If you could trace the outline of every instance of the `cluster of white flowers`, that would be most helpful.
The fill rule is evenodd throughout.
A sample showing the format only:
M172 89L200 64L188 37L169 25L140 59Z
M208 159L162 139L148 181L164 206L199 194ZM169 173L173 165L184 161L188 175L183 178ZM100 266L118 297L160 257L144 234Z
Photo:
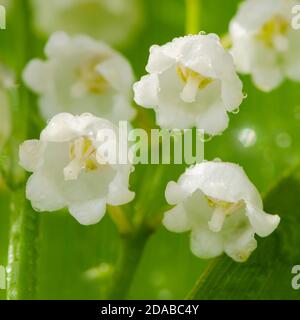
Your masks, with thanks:
M292 28L292 9L295 4L300 2L292 0L245 0L241 5L236 15L232 20L230 24L230 34L233 45L231 52L234 58L238 71L251 75L256 86L262 90L269 91L279 86L286 77L292 80L300 81L300 33Z
M129 63L118 53L102 42L93 40L87 36L70 36L63 32L57 32L52 35L46 46L47 61L36 59L30 62L24 72L24 82L39 95L39 103L44 119L52 119L41 133L40 140L25 141L20 148L20 164L28 171L33 172L27 183L26 195L37 211L54 211L67 207L72 215L82 224L94 224L104 216L106 204L119 205L130 202L135 194L128 189L131 166L111 164L105 160L101 146L101 129L117 130L111 122L133 119L134 110L131 106L131 94L133 75ZM155 109L158 126L170 129L200 128L210 135L221 134L228 126L228 113L238 109L243 100L242 83L238 77L233 58L223 47L217 34L199 34L177 38L162 46L151 46L149 59L146 69L149 74L134 84L134 100L142 107ZM255 234L265 237L275 230L280 220L278 216L265 213L260 195L240 166L219 161L201 163L186 170L177 183L171 181L166 188L166 199L174 208L165 213L163 223L168 230L176 232L191 231L191 251L201 258L212 258L224 252L236 261L245 261L257 245ZM295 56L297 47L295 35L287 25L289 0L246 0L230 27L233 43L232 53L239 70L253 75L255 83L264 90L270 90L281 82L284 74L295 80L299 75L294 68L300 66ZM67 1L61 1L61 11L67 5ZM279 55L284 58L279 66L278 61ZM81 8L83 0L75 3ZM100 1L88 1L95 5ZM48 2L50 7L57 1Z

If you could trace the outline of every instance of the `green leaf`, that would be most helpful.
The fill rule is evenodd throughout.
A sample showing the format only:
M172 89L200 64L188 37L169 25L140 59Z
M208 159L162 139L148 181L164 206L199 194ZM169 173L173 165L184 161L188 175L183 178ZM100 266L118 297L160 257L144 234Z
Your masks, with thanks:
M265 208L267 212L275 213L280 215L282 220L277 230L270 237L263 239L259 239L257 249L246 263L237 263L229 258L224 256L213 261L200 278L192 292L188 295L188 299L300 299L300 292L293 289L291 284L292 278L296 275L291 272L293 265L300 264L300 235L299 231L300 219L299 208L300 182L300 176L298 171L293 171L293 173L282 179L268 194L265 198Z

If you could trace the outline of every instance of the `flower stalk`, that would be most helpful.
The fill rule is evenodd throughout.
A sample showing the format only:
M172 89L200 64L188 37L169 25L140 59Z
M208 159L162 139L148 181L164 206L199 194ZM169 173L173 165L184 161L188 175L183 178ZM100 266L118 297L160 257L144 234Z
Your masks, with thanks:
M135 275L143 253L146 244L148 239L151 234L151 229L144 225L141 226L132 233L131 234L123 235L121 241L120 253L115 269L113 276L113 281L111 285L109 294L108 295L108 299L118 300L126 298L129 291Z
M185 0L186 2L186 27L185 25L186 34L195 34L199 33L199 20L200 4L200 0Z
M112 220L116 226L120 234L125 236L131 233L133 227L131 223L124 212L121 207L117 206L108 206L108 212Z
M7 294L7 299L10 300L34 299L36 291L36 282L38 250L39 224L38 214L34 212L27 201L24 196L24 189L22 188L13 192L11 198L11 222L10 239L9 243L7 275L8 279Z
M7 299L34 299L36 291L37 259L38 255L39 221L38 215L34 212L29 203L25 198L24 183L25 176L18 164L18 148L20 143L26 138L36 134L36 125L30 123L30 108L34 107L34 102L30 94L22 84L17 89L12 92L11 108L12 116L12 134L9 143L9 155L10 162L8 175L9 179L8 184L11 190L11 199L10 212L11 222L9 240L9 245L7 275ZM17 45L15 49L19 56L16 63L17 81L21 83L21 76L23 68L32 51L33 35L30 23L30 5L28 0L16 0L14 3L14 10L19 19L18 29L14 31L18 37L16 41Z

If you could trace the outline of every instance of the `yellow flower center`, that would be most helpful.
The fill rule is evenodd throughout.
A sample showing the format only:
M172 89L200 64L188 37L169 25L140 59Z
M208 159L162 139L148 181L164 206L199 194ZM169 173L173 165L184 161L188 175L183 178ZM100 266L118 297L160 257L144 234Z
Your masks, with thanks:
M194 71L189 68L183 66L183 65L179 64L176 69L177 73L179 77L184 83L185 85L181 93L181 97L183 101L188 102L194 102L198 91L199 89L203 89L212 82L212 79L204 76Z
M82 170L91 171L98 169L100 165L97 161L96 156L96 150L92 142L89 138L84 137L80 137L70 143L69 152L69 157L70 161L68 165L64 169L64 176L65 180L76 180Z
M206 196L207 201L209 206L214 209L211 219L208 223L210 230L214 232L219 232L222 228L226 217L239 209L244 205L243 201L235 202L237 203L224 201L222 200L218 200L208 196Z
M105 92L108 88L109 84L105 78L97 71L97 66L107 58L98 56L89 59L80 65L80 66L77 70L77 79L78 81L73 89L75 91L74 94L80 95L82 91L94 94L101 94Z
M264 42L267 46L272 47L274 46L274 37L279 36L283 36L287 33L289 25L288 21L283 17L279 15L274 16L274 17L264 24L257 36L258 39Z

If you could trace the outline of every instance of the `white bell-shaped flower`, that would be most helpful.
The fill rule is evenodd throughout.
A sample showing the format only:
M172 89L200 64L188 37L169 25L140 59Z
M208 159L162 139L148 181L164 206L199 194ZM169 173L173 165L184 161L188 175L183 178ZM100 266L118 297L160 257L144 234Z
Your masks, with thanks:
M260 89L264 91L270 91L277 87L281 84L285 77L296 81L300 81L300 35L299 31L292 28L292 8L297 2L293 0L247 0L242 2L236 15L232 20L230 24L230 34L232 41L232 47L231 52L239 72L251 75L254 83Z
M255 233L264 238L274 231L280 222L279 216L267 214L263 210L262 200L254 185L250 182L243 169L235 164L216 161L210 161L201 163L186 170L177 182L169 182L166 189L166 198L169 204L176 206L164 214L163 225L172 232L180 232L191 231L191 250L197 256L203 258L210 258L218 256L224 252L233 259L240 262L245 261L256 247Z
M126 44L136 35L140 28L143 13L141 4L139 0L48 0L31 0L32 4L35 28L41 33L48 35L61 30L73 34L80 33L84 33L113 45L122 45Z
M84 112L89 112L97 116L106 118L114 122L121 120L130 120L135 116L135 111L131 104L132 94L133 73L130 65L125 58L104 43L82 35L72 37L62 32L58 32L51 36L45 48L45 53L47 57L46 62L36 58L30 62L25 69L23 75L24 80L27 85L40 96L39 101L41 112L45 119L49 119L59 112L70 112L74 114L80 114Z
M195 126L212 135L220 134L227 128L229 119L226 112L235 110L239 107L243 99L242 84L236 73L234 64L231 55L223 48L217 35L213 34L204 35L200 34L176 38L171 42L161 46L155 45L151 47L149 59L146 69L149 74L143 77L134 86L135 102L146 108L154 108L157 118L157 124L165 128L176 129L183 129Z
M129 202L134 198L134 193L128 190L129 176L132 170L131 165L123 165L111 162L104 152L103 144L104 140L100 137L108 130L118 137L117 128L110 122L104 119L98 118L90 114L83 114L77 117L67 113L62 113L53 117L41 134L40 140L28 140L21 145L19 153L21 166L26 170L33 173L28 180L26 187L26 197L31 201L33 208L39 211L55 211L67 207L70 213L82 224L87 225L96 223L101 220L106 210L106 205L121 205ZM117 142L109 139L112 143L114 148Z

